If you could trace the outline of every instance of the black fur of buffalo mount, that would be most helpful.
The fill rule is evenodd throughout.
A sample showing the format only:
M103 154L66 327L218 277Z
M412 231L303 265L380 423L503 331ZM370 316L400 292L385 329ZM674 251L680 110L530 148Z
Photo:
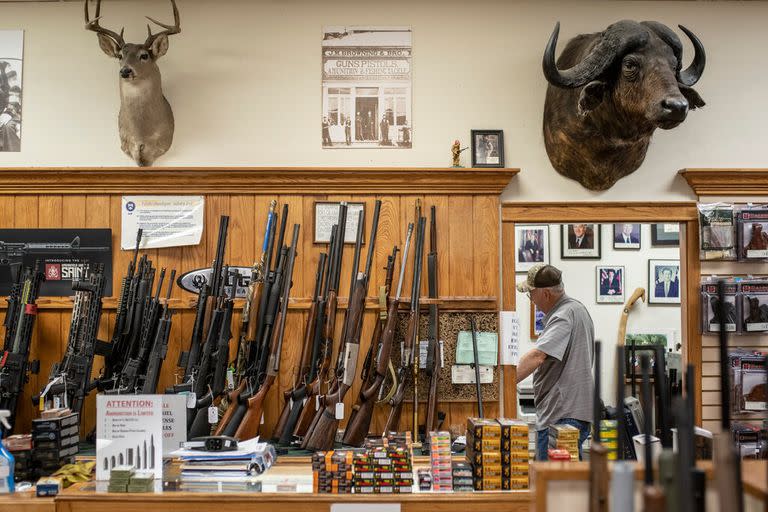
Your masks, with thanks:
M543 130L546 148L551 163L559 173L577 181L588 189L597 191L609 189L621 178L635 171L643 163L652 134L656 128L672 129L684 121L689 110L705 106L704 101L692 87L702 75L706 60L704 48L700 40L687 28L679 26L692 42L695 52L693 60L688 69L682 70L682 44L677 35L665 25L652 21L640 22L625 20L610 25L604 32L577 36L570 40L555 64L555 52L560 26L558 21L546 47L543 60L543 70L548 83L544 111Z

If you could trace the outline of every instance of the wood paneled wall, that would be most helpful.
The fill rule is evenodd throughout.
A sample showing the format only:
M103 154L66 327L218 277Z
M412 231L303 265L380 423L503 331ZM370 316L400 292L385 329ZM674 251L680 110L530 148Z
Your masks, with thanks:
M270 392L265 411L265 434L269 434L282 406L282 392L292 386L318 259L327 246L313 244L313 214L315 201L357 201L366 203L366 234L370 230L374 201L382 200L382 207L366 315L364 321L358 369L368 348L375 318L376 291L384 278L384 266L394 244L402 247L408 222L414 218L414 205L419 198L426 216L433 204L437 209L440 297L447 299L444 308L471 308L488 311L498 311L499 283L499 194L517 171L510 169L361 169L359 181L351 170L317 169L218 169L178 170L190 187L174 186L174 173L169 170L139 170L131 168L98 170L64 169L27 170L37 181L25 182L19 170L0 171L0 228L112 228L113 238L113 294L119 293L119 282L133 253L119 250L122 194L180 193L203 193L205 197L205 228L200 245L146 251L156 266L184 272L210 265L215 253L219 215L230 215L230 228L226 251L226 263L250 266L260 254L269 201L273 199L289 206L288 224L301 223L300 240L279 380ZM66 343L72 306L69 300L42 298L30 356L41 361L41 374L31 376L20 403L17 425L25 432L36 413L29 397L45 385L51 364L61 359ZM168 353L161 376L159 390L179 379L175 364L181 351L187 350L194 320L194 295L174 287L172 302L177 312L173 320ZM450 403L440 408L449 412L443 427L462 424L475 409L472 403ZM109 340L113 329L115 300L107 298L100 326L100 339ZM340 303L346 305L353 248L348 245L344 257ZM95 425L95 399L92 393L84 408L83 433ZM382 430L387 411L381 408L375 416L371 431ZM359 390L359 381L346 396L348 411ZM404 290L409 290L411 264L407 265ZM489 417L498 413L497 404L486 405ZM102 368L102 358L95 357L94 375ZM231 349L234 354L239 329L235 329ZM421 292L426 296L426 278ZM234 324L239 327L239 311Z

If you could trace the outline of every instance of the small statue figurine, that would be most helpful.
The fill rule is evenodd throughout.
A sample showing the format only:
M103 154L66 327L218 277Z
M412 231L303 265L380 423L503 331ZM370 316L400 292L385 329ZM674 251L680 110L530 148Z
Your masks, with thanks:
M464 167L460 165L460 154L465 150L469 148L467 147L461 149L459 140L455 140L452 146L453 167Z

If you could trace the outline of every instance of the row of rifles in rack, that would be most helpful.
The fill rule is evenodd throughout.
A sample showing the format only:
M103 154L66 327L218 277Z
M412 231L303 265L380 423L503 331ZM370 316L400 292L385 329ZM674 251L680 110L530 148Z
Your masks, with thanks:
M333 447L341 420L348 419L342 442L361 446L370 429L375 406L389 408L385 430L431 431L444 416L437 412L437 385L440 361L438 312L436 211L432 206L427 264L430 303L426 377L420 375L420 300L427 222L417 202L414 221L408 225L402 252L395 245L387 258L385 277L375 293L379 304L369 348L364 357L360 352L364 315L368 301L381 204L376 201L363 261L364 212L359 212L346 309L340 306L343 258L348 239L347 204L341 203L326 252L319 255L313 294L301 338L284 340L302 350L297 367L292 369L293 383L280 397L282 410L272 432L276 441L313 450ZM194 325L187 350L181 353L178 365L184 376L165 393L187 393L189 438L214 434L246 439L256 436L264 420L265 400L275 400L269 392L278 382L300 227L294 223L290 244L286 243L288 205L279 214L276 201L270 202L261 258L254 264L243 307L236 353L230 354L237 286L244 284L239 273L224 263L229 217L221 216L215 255L208 276L199 288ZM139 256L142 233L139 229L135 252L121 283L112 335L109 341L98 340L104 288L103 268L96 264L85 279L73 283L75 294L67 344L62 360L52 366L47 382L32 399L40 408L63 407L81 413L85 397L94 389L106 394L155 393L168 347L172 316L169 304L176 271L157 270L146 254ZM0 362L0 407L13 410L33 364L28 363L33 323L37 313L35 303L43 275L37 267L22 270L9 298L3 358ZM399 312L409 255L412 262L410 305L399 367L394 368L391 356L400 319ZM418 387L427 384L429 399L423 424L419 419ZM344 410L344 398L359 377L359 392L348 415ZM406 388L413 389L412 417L401 423ZM104 365L97 377L91 377L95 354L104 356ZM393 291L398 255L400 259L398 283ZM337 333L337 316L343 315L343 324ZM358 377L358 356L363 360Z

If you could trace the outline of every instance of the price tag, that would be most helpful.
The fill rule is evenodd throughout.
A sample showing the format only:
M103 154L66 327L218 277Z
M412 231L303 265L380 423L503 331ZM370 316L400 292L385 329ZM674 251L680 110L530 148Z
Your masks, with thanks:
M318 395L316 395L315 405L315 409L317 412L320 408L320 396Z
M194 392L188 392L187 394L186 407L189 408L194 408L196 405L196 393Z
M39 399L39 405L38 403L39 411L44 411L45 409L45 404L43 396L41 395Z
M292 397L290 399L289 397L288 409L290 410L294 409L293 408L294 401Z
M335 411L335 418L338 420L343 420L344 418L344 402L340 402L336 404Z
M263 425L265 421L264 416L264 414L263 411L260 419L260 425Z
M213 406L212 406L208 408L208 422L211 424L217 423L218 419L218 411L217 407Z
M226 376L228 389L230 390L234 389L235 385L234 384L234 372L231 368L227 370Z
M55 396L53 399L54 407L56 409L60 408L61 406L61 400L59 396Z

